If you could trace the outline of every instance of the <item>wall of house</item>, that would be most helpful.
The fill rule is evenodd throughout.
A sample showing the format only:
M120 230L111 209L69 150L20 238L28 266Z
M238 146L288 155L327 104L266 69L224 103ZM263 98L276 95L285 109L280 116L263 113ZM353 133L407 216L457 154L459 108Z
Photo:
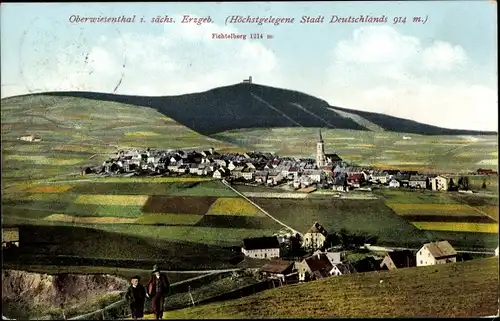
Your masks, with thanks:
M428 249L424 247L418 251L416 257L416 261L417 267L420 266L424 266L435 265L436 263L436 261L434 257L433 257Z
M271 258L275 258L280 256L280 250L279 248L269 249L246 250L247 249L242 248L242 252L245 256L262 259Z
M321 248L324 244L326 238L323 234L317 233L306 233L304 236L303 247L315 250Z
M301 282L308 280L308 276L311 272L311 271L305 261L301 261L303 262L296 262L295 264L295 268L298 272L299 276L299 281L303 281Z
M387 255L386 256L381 263L381 267L385 265L389 270L393 270L397 268L396 267L393 262L391 258Z

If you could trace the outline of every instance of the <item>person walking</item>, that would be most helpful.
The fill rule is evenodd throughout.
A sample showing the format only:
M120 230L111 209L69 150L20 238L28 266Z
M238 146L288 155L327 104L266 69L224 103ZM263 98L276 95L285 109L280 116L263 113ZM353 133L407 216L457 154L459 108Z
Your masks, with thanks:
M128 289L126 293L125 297L129 305L131 310L132 318L135 320L142 318L144 315L144 309L145 301L147 293L146 294L146 289L143 285L139 283L140 279L140 276L134 276L131 280L131 284Z
M161 320L163 316L164 303L165 297L169 294L170 290L170 284L167 276L165 273L161 273L157 265L154 265L152 275L148 283L147 289L152 301L152 309L157 321L158 320Z

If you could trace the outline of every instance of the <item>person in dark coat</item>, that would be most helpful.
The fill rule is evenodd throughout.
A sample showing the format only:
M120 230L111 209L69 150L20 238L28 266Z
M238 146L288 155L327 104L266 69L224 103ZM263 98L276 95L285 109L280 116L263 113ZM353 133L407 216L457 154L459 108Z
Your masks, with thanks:
M131 280L131 284L128 289L126 293L125 297L130 307L133 320L136 320L143 317L144 313L144 308L146 296L147 294L146 289L143 285L139 283L140 277L135 275Z
M162 319L163 315L164 303L165 297L169 294L170 290L170 284L166 274L161 273L157 265L154 265L152 275L148 283L147 289L148 293L151 298L152 302L152 309L157 321L158 320Z

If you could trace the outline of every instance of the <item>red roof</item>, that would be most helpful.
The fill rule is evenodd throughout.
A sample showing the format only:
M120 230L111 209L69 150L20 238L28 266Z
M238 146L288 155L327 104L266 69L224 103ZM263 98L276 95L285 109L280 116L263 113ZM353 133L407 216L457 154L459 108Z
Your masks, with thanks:
M349 174L348 176L348 180L353 180L358 181L362 179L363 178L363 174L357 173L355 174Z

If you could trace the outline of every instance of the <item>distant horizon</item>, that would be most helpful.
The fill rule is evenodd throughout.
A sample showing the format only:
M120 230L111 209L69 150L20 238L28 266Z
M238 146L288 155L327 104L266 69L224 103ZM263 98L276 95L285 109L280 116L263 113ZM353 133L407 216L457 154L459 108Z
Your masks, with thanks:
M199 91L174 95L143 95L118 93L98 91L76 90L62 90L56 91L36 92L5 97L2 97L1 100L19 97L22 97L34 95L42 95L54 93L93 93L110 95L115 96L142 97L149 97L153 98L166 97L174 97L199 94L222 88L240 85L247 85L249 86L254 85L296 92L323 100L331 107L356 111L359 111L389 116L401 119L410 120L425 125L434 126L440 128L454 130L460 130L495 133L498 134L498 131L494 130L488 130L464 128L446 127L429 124L412 119L374 111L369 111L359 110L343 106L333 105L324 99L296 89L284 88L256 83L252 81L252 83L246 83L242 81L231 84L216 87L206 90ZM318 127L318 128L330 130L336 130L328 127ZM89 98L78 97L83 99L87 99ZM412 134L416 136L421 134ZM303 127L306 128L314 128L312 127ZM137 107L143 107L142 105Z

